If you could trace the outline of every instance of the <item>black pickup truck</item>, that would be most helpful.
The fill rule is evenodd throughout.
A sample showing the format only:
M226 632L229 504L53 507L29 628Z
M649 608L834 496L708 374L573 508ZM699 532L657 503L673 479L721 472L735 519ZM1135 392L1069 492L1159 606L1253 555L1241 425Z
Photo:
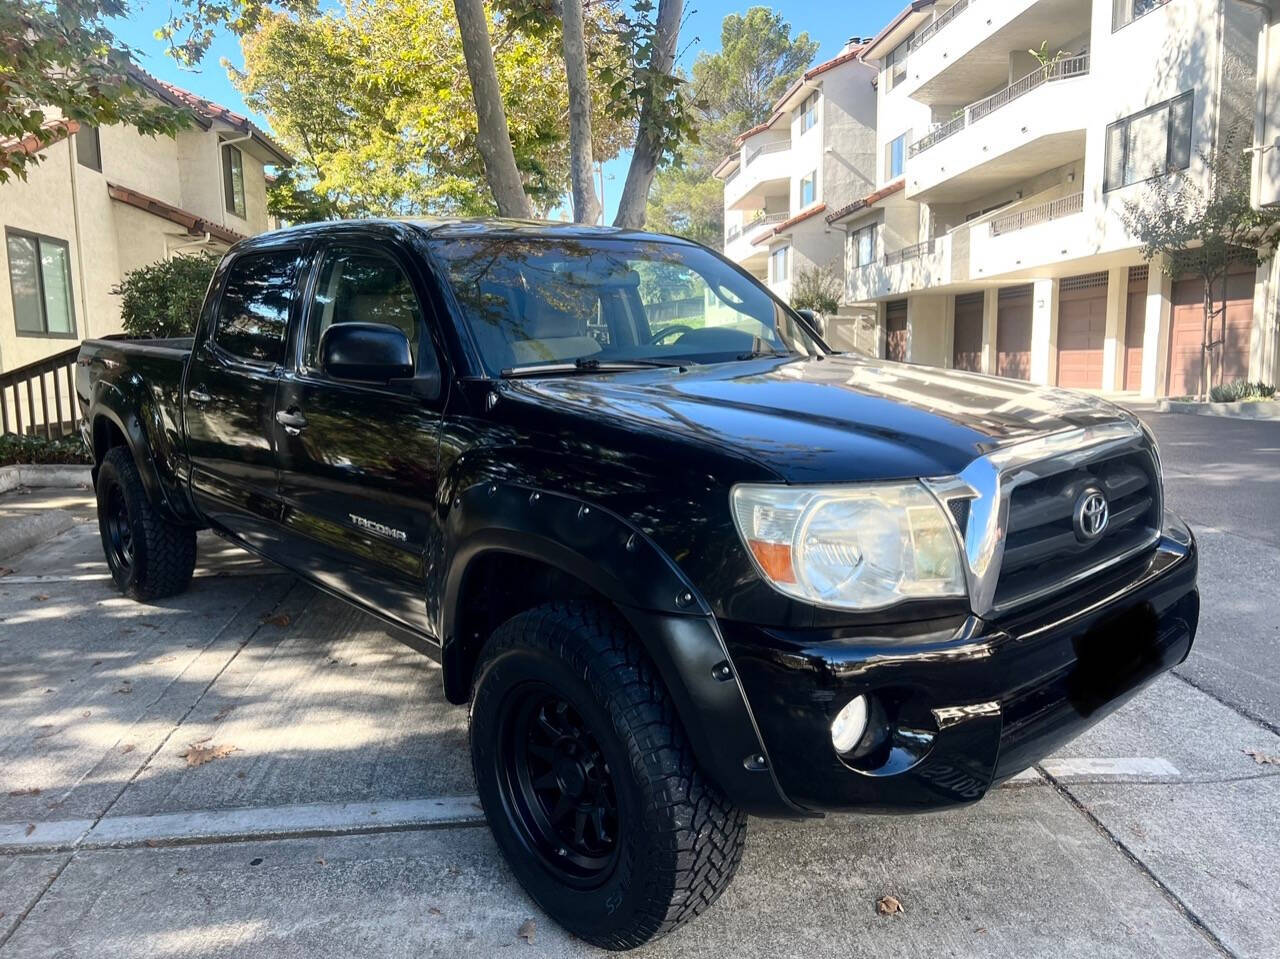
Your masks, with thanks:
M707 908L727 886L741 858L747 815L808 818L827 811L914 812L971 802L1086 728L1189 654L1198 619L1195 542L1186 526L1164 509L1159 454L1152 436L1130 413L1096 398L1004 379L833 353L816 326L720 256L687 241L638 232L529 223L372 221L298 227L239 243L218 266L192 340L84 343L77 381L108 566L123 592L145 602L183 590L194 570L197 530L206 527L384 620L438 662L449 701L469 705L475 783L498 844L526 889L558 922L589 942L621 950L654 939Z

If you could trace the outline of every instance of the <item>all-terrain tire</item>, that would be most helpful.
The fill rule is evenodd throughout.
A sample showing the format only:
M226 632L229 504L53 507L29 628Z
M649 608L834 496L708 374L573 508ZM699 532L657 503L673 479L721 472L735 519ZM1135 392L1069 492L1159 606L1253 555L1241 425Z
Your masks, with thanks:
M171 523L159 514L148 498L132 456L126 447L118 446L108 450L99 469L96 487L99 527L106 559L116 585L127 596L142 601L150 601L181 593L191 581L196 559L196 528Z
M741 860L747 819L701 772L664 685L637 639L611 609L588 602L555 602L516 615L492 633L481 654L470 710L471 750L479 795L499 847L524 888L555 921L589 943L616 951L632 948L663 936L710 907L729 884ZM549 838L537 822L551 822L546 794L522 792L518 760L520 736L512 734L510 716L525 713L531 696L535 703L564 702L565 728L586 733L588 746L569 744L556 783L609 782L604 792L615 796L616 830L612 852L588 860L579 855L578 832ZM572 758L594 752L596 762L575 773ZM600 868L577 870L577 861L596 863ZM516 733L538 724L531 720Z

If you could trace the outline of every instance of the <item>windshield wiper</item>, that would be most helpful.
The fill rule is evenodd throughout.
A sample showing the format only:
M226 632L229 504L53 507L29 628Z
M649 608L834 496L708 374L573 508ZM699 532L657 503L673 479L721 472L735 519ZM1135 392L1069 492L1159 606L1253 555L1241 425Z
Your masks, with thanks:
M739 354L736 359L741 361L759 358L772 357L787 357L795 354L783 351L765 350L758 350Z
M525 365L503 369L500 374L504 378L516 378L528 376L584 372L618 372L632 370L655 368L683 368L690 364L686 362L679 362L648 360L602 360L592 357L581 357L571 362L557 362Z

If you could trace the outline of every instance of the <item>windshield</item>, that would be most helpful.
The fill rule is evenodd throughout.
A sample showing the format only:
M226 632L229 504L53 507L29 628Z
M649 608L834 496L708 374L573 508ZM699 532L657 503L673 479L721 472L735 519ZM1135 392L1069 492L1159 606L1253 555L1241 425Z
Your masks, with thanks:
M488 236L436 242L433 250L443 263L451 289L478 346L488 373L495 375L542 367L593 368L627 364L717 362L764 355L816 355L822 350L804 327L760 286L702 248L676 243L601 238L579 239L512 236Z

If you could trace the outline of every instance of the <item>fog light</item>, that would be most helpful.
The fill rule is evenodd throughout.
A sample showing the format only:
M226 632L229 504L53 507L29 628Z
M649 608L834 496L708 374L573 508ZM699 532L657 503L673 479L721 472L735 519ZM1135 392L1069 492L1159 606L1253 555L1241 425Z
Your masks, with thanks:
M860 694L843 707L831 725L831 735L833 746L838 753L843 754L850 752L856 747L866 731L868 720L868 707L866 698Z

